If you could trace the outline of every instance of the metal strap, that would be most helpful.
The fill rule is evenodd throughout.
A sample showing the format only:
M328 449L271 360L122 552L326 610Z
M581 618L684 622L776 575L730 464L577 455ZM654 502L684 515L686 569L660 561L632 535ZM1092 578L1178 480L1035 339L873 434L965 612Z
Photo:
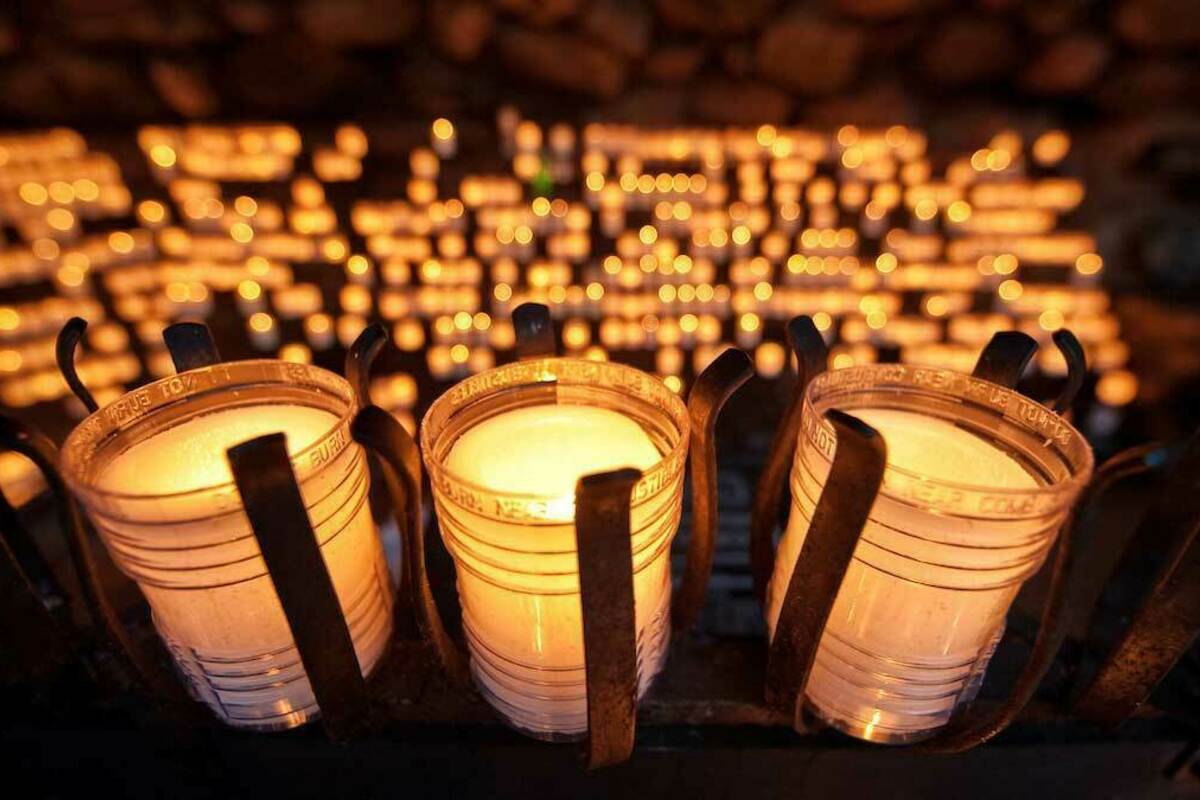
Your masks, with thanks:
M366 688L347 623L307 513L291 466L284 433L273 433L244 442L229 449L226 453L246 512L277 593L328 732L335 739L347 738L362 724L368 705Z
M799 729L804 692L825 626L881 484L886 463L886 444L878 432L855 417L835 409L824 415L836 432L836 447L833 462L788 585L769 650L766 680L766 699L771 706L792 716L794 726Z
M972 376L1010 388L1015 388L1025 368L1038 349L1037 341L1028 335L1018 331L1000 331L995 333L980 355L972 372Z
M697 379L690 392L688 406L691 426L689 459L692 473L692 530L683 577L672 605L673 626L678 630L686 629L695 623L705 602L714 554L718 522L718 497L715 428L720 411L730 396L754 374L753 364L744 351L729 347L713 361Z
M557 351L557 342L553 324L548 307L542 304L529 302L518 306L512 313L512 321L516 338L516 352L518 360L523 361L555 356Z
M12 450L31 459L42 474L52 495L60 526L63 532L80 585L87 610L92 622L100 626L138 676L157 694L184 709L188 706L177 680L158 664L154 658L133 643L104 589L104 584L88 532L78 508L59 472L57 448L45 435L22 422L0 413L0 450Z
M388 340L388 330L380 323L376 322L364 328L346 354L344 368L345 376L356 393L359 408L370 405L370 375L372 365Z
M93 396L79 378L75 363L76 352L88 325L87 321L79 317L73 317L66 322L58 335L56 342L56 361L60 371L72 392L81 402L89 413L94 413L99 407Z
M1070 517L1058 542L1049 589L1044 603L1038 631L1033 647L1017 680L1005 701L987 713L955 719L934 737L916 746L920 751L947 754L960 753L986 743L1007 728L1032 698L1059 650L1073 621L1073 610L1067 606L1068 599L1077 596L1074 589L1079 579L1073 567L1081 530L1103 495L1117 482L1150 469L1147 458L1157 449L1152 445L1128 449L1112 457L1099 468L1073 508Z
M384 477L403 539L402 588L407 586L407 597L401 595L401 603L412 610L421 634L432 646L445 672L457 686L467 686L470 680L466 656L446 632L431 591L425 560L425 537L421 507L422 473L420 453L416 444L402 425L392 416L376 406L367 406L356 415L351 428L354 439L376 455L383 466Z
M1074 713L1083 718L1104 724L1115 725L1130 717L1190 647L1200 632L1200 436L1200 431L1192 437L1177 463L1172 466L1158 500L1143 517L1133 539L1134 543L1147 538L1155 531L1167 531L1173 540L1167 559L1129 627L1074 704Z
M5 655L0 661L0 682L25 680L33 676L46 676L67 660L70 649L65 633L42 601L7 542L9 531L5 530L5 536L0 538L0 645Z
M1061 414L1069 410L1084 382L1088 371L1085 350L1072 332L1064 328L1054 332L1052 339L1066 361L1068 371L1066 384L1053 404L1054 412Z
M761 606L765 604L766 590L774 568L775 550L773 538L780 516L781 503L785 494L801 424L804 395L809 382L827 368L828 349L823 338L810 317L797 315L788 323L787 334L790 346L797 360L797 373L791 398L773 437L767 458L757 484L750 518L749 551L755 594Z
M217 346L210 330L204 323L192 322L179 322L166 327L163 331L163 338L177 372L183 372L220 363L221 359Z
M642 475L636 469L622 469L581 477L576 488L576 534L585 657L588 717L587 768L594 769L628 760L634 746L637 685L636 625L632 568L631 513L631 491Z

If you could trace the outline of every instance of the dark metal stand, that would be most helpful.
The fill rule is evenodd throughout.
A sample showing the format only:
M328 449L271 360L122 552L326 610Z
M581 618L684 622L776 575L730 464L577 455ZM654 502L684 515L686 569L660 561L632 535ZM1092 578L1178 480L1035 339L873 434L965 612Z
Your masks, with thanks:
M692 529L683 578L672 603L672 622L676 631L686 630L695 623L705 602L714 556L718 523L718 483L715 426L721 410L732 394L754 374L754 367L748 356L741 350L730 348L720 354L698 377L689 394L688 405L691 428L689 458L692 474Z
M98 566L83 519L58 470L57 447L41 433L13 418L0 415L0 450L11 450L31 459L43 475L53 497L59 524L67 541L74 568L78 574L86 607L93 622L102 626L111 641L115 643L139 676L152 688L162 687L164 683L162 671L132 642L102 587Z
M351 428L354 439L378 458L383 467L384 478L402 537L403 555L401 589L397 605L411 610L423 639L431 644L439 662L449 678L458 686L468 686L470 682L466 656L446 631L436 606L429 581L425 557L425 535L422 512L422 471L420 454L416 443L400 423L392 416L376 406L366 406L356 416Z
M362 727L368 706L367 690L341 606L310 521L289 458L285 435L277 432L251 440L228 449L228 458L239 493L319 706L326 731L335 739L346 739Z
M634 747L637 698L637 666L631 532L631 493L642 473L632 468L585 476L578 481L576 492L576 535L586 672L588 723L586 765L590 770L628 760Z
M56 343L56 360L60 371L73 394L81 401L88 413L94 413L99 407L97 402L78 376L75 364L76 352L87 328L87 321L79 317L73 317L67 321L59 332Z
M1067 598L1075 595L1073 588L1078 579L1073 568L1080 538L1085 525L1105 493L1117 482L1150 469L1147 458L1156 448L1149 446L1126 450L1109 459L1097 471L1076 503L1058 540L1048 593L1044 603L1037 635L1033 647L1021 672L1005 700L990 711L965 714L955 719L932 738L917 745L920 750L937 753L959 753L976 747L992 739L1010 725L1031 700L1064 641L1073 616L1066 603Z
M373 323L363 330L346 353L344 368L344 374L356 393L359 409L370 404L370 374L373 363L388 341L388 330L380 323Z
M519 360L528 360L546 357L553 357L557 351L556 335L548 307L537 303L524 303L512 311L512 321L516 338L516 353Z
M796 316L787 325L788 342L797 359L797 374L790 400L773 438L755 493L750 522L749 554L755 594L761 606L765 604L766 590L774 567L775 549L773 539L775 529L780 517L801 423L804 395L810 381L826 369L829 350L811 318L807 316Z
M768 703L791 714L799 730L804 689L827 620L882 479L887 451L877 433L849 415L832 410L827 416L838 436L834 462L790 580L769 650L766 685ZM1002 704L984 713L961 715L930 739L916 746L923 752L958 753L984 743L1006 728L1029 702L1065 638L1075 541L1083 521L1099 497L1115 482L1148 469L1147 458L1154 448L1137 448L1118 455L1101 467L1077 502L1058 542L1051 580L1035 645L1011 692ZM795 449L805 385L810 371L819 370L824 356L823 344L802 320L793 320L788 331L802 371L797 389L777 437L755 501L756 522L752 528L751 555L757 554L756 579L769 580L774 555L771 540L785 474ZM983 350L972 375L1013 389L1036 351L1036 340L1017 332L998 332ZM1082 348L1071 332L1059 331L1053 338L1068 363L1068 380L1054 407L1061 412L1069 408L1087 373ZM1197 618L1189 631L1200 631L1200 605L1195 603ZM1200 485L1188 485L1192 498L1200 497ZM1194 519L1200 522L1200 501L1193 500L1197 507ZM1189 586L1200 585L1200 569L1197 573Z
M1191 439L1182 455L1172 467L1158 500L1141 520L1132 543L1135 547L1156 531L1167 531L1172 541L1167 558L1133 620L1093 678L1080 693L1072 711L1083 718L1108 725L1116 725L1132 716L1200 634L1200 432Z
M837 443L831 471L815 509L809 529L789 582L769 652L766 679L766 701L778 710L791 714L796 728L800 730L804 690L828 618L881 484L886 461L886 445L878 432L855 417L833 409L825 415L836 431Z
M995 333L980 355L971 376L1010 388L1015 388L1026 367L1038 349L1038 342L1029 335L1016 331L1003 331Z
M221 359L217 346L209 328L204 323L180 322L171 325L164 329L163 336L167 348L170 353L177 373L219 363Z
M6 655L0 661L0 683L37 679L52 673L67 661L72 650L69 640L70 633L61 629L59 622L50 612L11 549L5 538L0 538L0 647Z

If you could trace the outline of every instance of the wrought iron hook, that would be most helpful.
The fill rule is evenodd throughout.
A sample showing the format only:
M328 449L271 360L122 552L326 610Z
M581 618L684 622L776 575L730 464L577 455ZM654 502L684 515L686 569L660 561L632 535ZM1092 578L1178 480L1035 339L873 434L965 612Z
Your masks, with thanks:
M1088 370L1085 351L1079 341L1070 330L1063 328L1054 332L1052 339L1066 361L1068 370L1066 384L1053 404L1053 408L1056 413L1062 414L1070 409L1085 380Z
M992 711L953 720L934 737L916 745L917 750L931 753L952 754L963 752L988 742L1010 725L1032 698L1060 648L1071 622L1071 610L1066 606L1077 578L1072 571L1083 524L1100 499L1116 482L1152 469L1148 457L1158 450L1157 444L1127 449L1110 458L1098 470L1071 510L1070 517L1058 541L1049 590L1044 603L1036 639L1020 675L1006 699Z
M804 394L810 381L826 369L828 360L828 347L810 316L795 316L787 325L788 342L797 360L797 374L791 398L773 437L755 492L750 521L749 554L755 594L761 607L765 602L766 591L774 566L775 551L773 537L794 456L802 415Z
M717 472L715 426L721 410L731 395L754 374L753 364L745 352L730 347L720 354L697 379L690 392L688 405L691 427L689 458L692 474L692 531L683 578L672 604L673 627L678 631L695 624L705 600L713 560L718 524Z
M781 607L769 649L765 688L767 704L791 716L794 726L799 729L805 689L826 624L882 482L887 456L885 440L876 430L850 414L834 409L826 412L825 419L835 428L836 444L832 465L792 572Z
M518 360L523 361L555 356L557 352L557 341L553 323L548 306L539 303L527 302L514 309L512 313L512 321L516 338L516 352Z
M416 443L398 420L377 406L369 405L358 412L351 426L353 438L375 455L383 466L383 475L403 539L403 557L401 587L408 587L406 602L410 605L423 638L432 645L443 670L456 686L468 686L470 681L466 656L445 630L430 587L425 558L425 535L421 508L422 474L421 457Z
M163 331L163 338L177 372L183 372L213 365L221 362L221 357L211 331L206 324L198 322L179 322L166 327Z
M1024 370L1038 349L1038 343L1033 337L1018 331L999 331L994 334L981 353L972 372L973 376L1014 390Z
M74 395L79 399L89 413L95 413L99 408L98 403L79 377L76 369L75 356L88 325L87 321L80 317L73 317L64 324L58 335L56 342L56 362L61 374Z
M346 353L344 365L345 376L356 393L358 407L362 408L371 404L370 395L370 374L374 362L388 341L387 329L380 323L376 322L364 328Z

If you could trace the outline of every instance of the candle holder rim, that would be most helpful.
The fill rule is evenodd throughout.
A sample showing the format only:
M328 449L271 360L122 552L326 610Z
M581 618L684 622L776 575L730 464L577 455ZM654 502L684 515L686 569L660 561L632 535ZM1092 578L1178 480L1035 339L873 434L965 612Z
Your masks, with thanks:
M639 484L662 470L671 462L677 462L678 469L683 469L691 432L690 417L684 400L655 375L625 364L568 357L551 356L504 364L478 373L460 381L436 398L422 417L419 433L422 458L434 483L448 477L456 484L482 494L522 504L559 500L562 495L511 492L494 489L461 477L446 467L432 456L435 443L429 422L432 416L444 406L454 402L453 389L475 380L482 383L503 373L532 370L551 362L612 370L646 379L660 387L672 409L664 410L678 427L679 437L668 452L652 465L643 470ZM573 520L554 518L531 518L522 522L528 525L560 526ZM528 386L561 384L561 378L547 373L542 380L522 384ZM637 507L651 498L636 499L637 489L632 507ZM677 470L671 470L669 475L674 475Z
M210 365L168 375L130 390L85 417L68 434L61 449L61 464L64 478L76 494L115 500L144 501L149 499L168 500L236 490L235 480L230 480L176 492L134 493L103 489L84 477L85 464L78 463L77 453L81 439L89 425L98 425L108 409L138 392L151 390L184 376L231 369L239 370L257 367L284 365L281 369L291 372L308 372L325 376L334 384L341 384L348 406L329 429L306 447L291 455L289 459L293 467L304 462L307 456L327 443L339 429L346 428L346 439L353 445L348 429L355 413L353 388L345 378L337 373L312 364L303 364L275 359L246 359ZM171 405L215 387L198 387L197 392L181 394L166 401L163 406ZM303 485L304 477L298 474L297 478ZM142 414L130 419L141 419Z
M979 492L1006 497L1046 497L1061 494L1070 502L1090 479L1095 465L1095 458L1091 445L1080 431L1046 405L1030 398L1011 388L964 373L945 368L895 364L863 364L822 373L811 380L804 393L804 417L817 420L816 424L832 434L833 428L822 414L817 416L811 395L834 380L845 379L855 374L878 374L901 367L908 369L916 369L951 376L968 384L981 384L1009 399L1021 404L1035 406L1059 421L1082 446L1083 461L1078 466L1072 465L1072 474L1067 479L1030 488L998 487L931 478L920 473L886 463L885 472L928 485L970 492ZM880 495L903 502L903 498L890 491L886 479L880 489ZM855 409L843 409L853 415ZM940 393L935 387L924 388ZM799 435L805 435L802 428Z

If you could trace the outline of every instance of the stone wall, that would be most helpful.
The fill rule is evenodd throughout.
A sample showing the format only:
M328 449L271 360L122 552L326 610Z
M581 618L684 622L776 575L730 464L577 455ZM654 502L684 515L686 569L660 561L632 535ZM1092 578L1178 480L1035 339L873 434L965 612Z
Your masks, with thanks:
M1200 3L1190 0L480 0L19 0L0 12L0 122L22 124L65 122L99 124L169 118L300 117L490 113L500 99L561 115L572 112L637 120L730 123L800 120L818 122L923 122L945 109L994 104L1067 113L1077 118L1121 118L1194 106L1200 94Z

